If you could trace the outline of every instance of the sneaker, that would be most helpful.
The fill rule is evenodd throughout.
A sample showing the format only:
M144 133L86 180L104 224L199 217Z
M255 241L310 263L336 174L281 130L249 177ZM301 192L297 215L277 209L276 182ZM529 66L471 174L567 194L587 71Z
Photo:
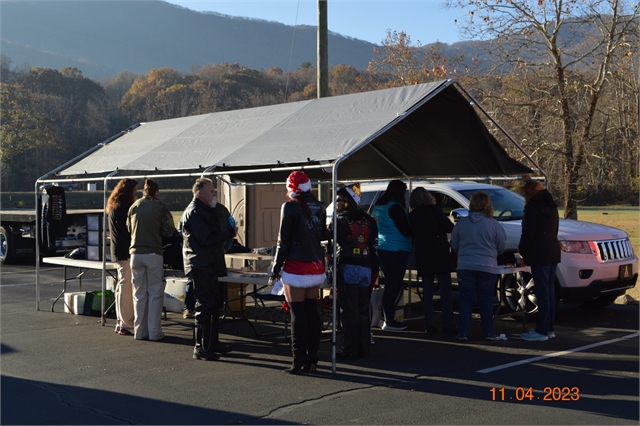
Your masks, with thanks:
M556 335L554 331L550 331L547 335L548 338L551 339L556 338Z
M212 351L204 351L201 346L197 345L194 349L193 356L194 359L208 361L214 361L219 359L218 355Z
M183 312L183 318L186 319L195 318L195 310L193 309L185 309Z
M546 341L550 338L546 335L543 335L539 333L534 330L532 330L527 333L525 333L521 334L521 338L526 341Z
M401 331L406 329L407 327L401 323L397 321L393 320L394 321L386 321L383 323L382 330L389 331Z
M457 340L462 341L466 341L468 340L467 336L463 335L457 335L456 338Z
M498 339L495 335L491 334L489 336L488 334L485 338L486 341L497 341Z
M438 327L434 325L435 326L427 326L425 330L427 334L428 333L434 333L438 332Z
M374 337L372 331L370 334L370 343L371 345L375 344L375 342Z

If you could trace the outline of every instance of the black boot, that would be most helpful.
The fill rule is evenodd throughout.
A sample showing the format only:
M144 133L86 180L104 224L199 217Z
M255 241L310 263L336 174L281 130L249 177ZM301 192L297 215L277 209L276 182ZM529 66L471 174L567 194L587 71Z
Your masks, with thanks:
M357 344L357 356L361 358L370 358L371 338L371 330L370 326L371 322L370 315L370 292L368 287L358 287L358 312L359 318Z
M344 332L344 341L342 351L337 354L341 359L355 359L357 354L359 314L358 309L358 286L354 284L345 284L340 289L338 295L339 300L342 311L341 315Z
M309 373L315 373L319 358L318 354L322 329L322 323L318 311L316 299L305 299L305 311L308 324L308 338L307 347L308 359L304 369Z
M232 345L224 344L219 341L219 318L216 314L212 319L212 336L211 351L221 354L226 354L232 351Z
M193 354L194 359L209 361L217 360L219 358L218 355L213 352L210 347L211 345L211 328L210 324L204 324L196 323L196 343Z
M301 368L305 366L307 362L308 325L304 302L292 302L289 303L291 318L291 345L293 357L292 366L289 368L283 371L290 374L297 374Z

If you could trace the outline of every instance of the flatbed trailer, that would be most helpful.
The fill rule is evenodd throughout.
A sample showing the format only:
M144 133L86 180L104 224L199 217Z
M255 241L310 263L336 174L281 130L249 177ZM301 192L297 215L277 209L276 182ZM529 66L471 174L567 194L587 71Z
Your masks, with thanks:
M36 249L36 211L31 209L0 210L0 263L5 264L20 258L28 258L35 259ZM103 209L72 209L67 211L67 236L56 241L56 248L44 252L41 247L42 254L48 256L64 254L76 248L85 246L87 237L86 227L87 223L87 215L100 215L100 222L102 222Z

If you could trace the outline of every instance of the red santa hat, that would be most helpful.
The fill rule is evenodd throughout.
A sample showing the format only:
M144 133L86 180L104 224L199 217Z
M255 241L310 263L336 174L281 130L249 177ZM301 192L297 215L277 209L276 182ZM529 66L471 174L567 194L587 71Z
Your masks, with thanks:
M311 183L309 177L305 172L301 171L293 171L289 176L287 180L287 184L288 196L291 198L295 198L298 194L302 192L306 192L310 191L311 187Z

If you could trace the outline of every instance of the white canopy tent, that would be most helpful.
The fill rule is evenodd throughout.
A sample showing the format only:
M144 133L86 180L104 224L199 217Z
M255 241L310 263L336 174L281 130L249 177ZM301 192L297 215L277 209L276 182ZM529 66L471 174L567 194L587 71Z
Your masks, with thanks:
M106 207L108 182L126 177L137 178L149 177L228 176L231 184L283 183L291 170L305 170L312 180L332 183L334 191L338 182L351 181L451 177L510 176L531 172L530 168L511 158L487 127L476 111L476 106L493 123L493 127L511 141L540 172L545 174L530 156L490 117L455 80L446 80L425 84L234 111L228 111L139 124L131 127L49 173L36 181L36 203L38 186L46 182L85 181L104 181L104 198ZM333 340L334 344L333 367L335 372L336 302L334 297ZM36 280L37 306L39 310L39 274L37 269ZM103 290L106 273L103 267ZM106 230L106 216L102 226ZM103 254L107 242L103 241Z

